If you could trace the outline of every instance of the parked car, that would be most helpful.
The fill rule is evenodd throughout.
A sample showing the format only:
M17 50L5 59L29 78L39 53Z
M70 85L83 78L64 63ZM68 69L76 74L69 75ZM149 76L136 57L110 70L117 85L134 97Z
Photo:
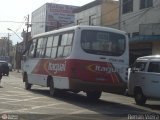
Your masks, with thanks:
M0 65L2 70L2 74L5 75L7 75L8 77L9 73L9 67L7 62L5 61L0 61Z
M159 95L160 87L160 55L155 55L151 56L146 56L138 58L135 62L133 66L130 70L128 85L128 93L129 95L133 95L135 99L136 103L137 104L141 105L145 104L146 100L149 98L160 98L160 93Z
M9 69L9 71L12 71L12 64L10 63L8 63Z

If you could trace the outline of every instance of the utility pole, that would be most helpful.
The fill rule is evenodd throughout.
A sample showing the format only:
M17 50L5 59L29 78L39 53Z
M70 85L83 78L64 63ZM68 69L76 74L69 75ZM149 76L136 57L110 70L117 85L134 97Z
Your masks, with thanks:
M17 41L16 50L16 58L15 56L16 62L16 68L18 73L20 68L20 66L19 68L20 64L20 56L22 55L19 55L19 45Z
M122 7L122 0L119 0L119 18L118 29L121 30L121 19Z
M26 36L25 45L25 50L27 48L28 44L28 40L29 36L28 31L29 31L29 27L31 27L31 24L29 24L29 14L27 17L26 27L27 26Z
M8 37L7 46L8 50L7 48L8 56L10 56L10 45L9 44L10 34L8 32Z

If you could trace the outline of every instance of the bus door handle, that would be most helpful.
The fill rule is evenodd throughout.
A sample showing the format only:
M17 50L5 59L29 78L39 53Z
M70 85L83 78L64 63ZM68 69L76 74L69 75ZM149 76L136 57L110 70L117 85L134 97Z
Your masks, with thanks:
M104 57L100 57L100 59L107 59Z

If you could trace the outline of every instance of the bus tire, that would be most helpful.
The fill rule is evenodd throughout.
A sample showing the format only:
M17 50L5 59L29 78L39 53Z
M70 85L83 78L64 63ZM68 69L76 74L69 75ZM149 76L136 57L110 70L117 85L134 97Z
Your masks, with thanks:
M142 91L141 88L135 88L134 92L134 96L136 104L139 105L144 105L147 99L146 96L144 96Z
M6 76L9 76L9 70L6 74Z
M91 100L96 100L100 98L101 97L102 91L87 91L86 94L87 94L87 98Z
M49 82L49 90L50 96L54 97L53 96L55 95L56 91L54 87L54 84L53 79L50 79Z
M24 78L23 78L25 82L25 88L26 90L30 90L32 86L32 84L28 83L28 76L25 74Z

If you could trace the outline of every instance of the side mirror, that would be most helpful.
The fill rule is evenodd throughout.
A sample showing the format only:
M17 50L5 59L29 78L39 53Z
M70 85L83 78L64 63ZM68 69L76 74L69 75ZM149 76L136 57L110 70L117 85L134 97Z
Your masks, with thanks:
M138 71L139 71L139 69L134 67L131 68L132 73L134 73Z

